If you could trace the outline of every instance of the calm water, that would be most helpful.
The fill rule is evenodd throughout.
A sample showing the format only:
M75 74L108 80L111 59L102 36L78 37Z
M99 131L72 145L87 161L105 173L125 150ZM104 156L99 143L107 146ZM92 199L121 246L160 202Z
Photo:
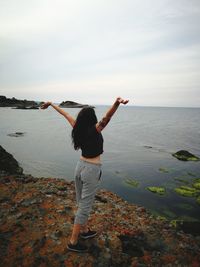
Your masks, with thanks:
M104 139L104 153L102 157L103 168L102 183L102 187L111 190L130 202L142 205L154 212L158 213L173 219L179 218L186 219L200 219L200 207L193 198L188 198L177 195L173 188L183 184L175 180L177 177L191 181L196 177L200 178L200 162L180 162L170 154L184 148L200 157L200 109L190 108L166 108L144 107L126 107L120 107L103 133ZM17 110L10 108L0 108L0 144L17 159L24 171L38 177L59 177L69 180L73 180L73 174L80 152L75 152L71 144L71 129L66 119L50 107L48 110ZM167 191L167 196L160 196L152 193L145 189L148 186L165 186ZM109 107L100 106L95 109L99 120ZM136 188L129 186L126 182L126 178L136 180L140 183ZM11 137L6 135L15 132L25 132L24 137ZM65 109L76 117L79 109ZM168 173L161 172L158 168L164 168L168 170ZM152 148L145 147L150 145Z

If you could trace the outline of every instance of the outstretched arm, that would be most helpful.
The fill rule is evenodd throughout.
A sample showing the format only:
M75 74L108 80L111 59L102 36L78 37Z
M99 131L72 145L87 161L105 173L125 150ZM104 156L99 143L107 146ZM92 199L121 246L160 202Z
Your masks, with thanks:
M55 105L51 102L47 102L43 103L40 107L41 109L45 109L49 107L50 106L51 106L62 115L66 118L72 127L74 127L75 123L75 119L68 113L66 112L58 106Z
M126 104L130 101L128 100L124 100L121 98L119 96L111 107L107 112L103 118L96 124L96 128L98 132L101 132L106 126L109 122L111 118L114 114L118 108L120 104Z

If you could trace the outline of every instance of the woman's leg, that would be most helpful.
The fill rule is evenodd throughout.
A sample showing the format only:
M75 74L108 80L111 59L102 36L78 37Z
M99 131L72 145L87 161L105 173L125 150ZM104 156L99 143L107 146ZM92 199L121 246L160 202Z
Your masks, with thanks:
M84 168L80 175L80 168L76 168L75 182L76 190L76 198L78 206L78 209L75 217L73 229L70 241L72 244L76 244L78 240L79 234L88 231L87 223L88 219L88 217L92 208L92 205L94 201L96 190L98 189L100 181L100 177L101 169L91 165L86 168Z
M71 237L70 239L70 243L72 244L76 244L78 240L79 234L82 233L86 232L88 231L87 222L86 223L82 225L80 224L74 224Z
M70 239L70 243L72 244L76 244L78 240L79 235L81 227L81 224L74 224L72 234Z
M75 171L75 184L76 200L77 205L78 205L81 198L81 196L83 184L81 180L81 164L82 163L78 162ZM72 244L76 244L78 240L78 238L81 228L82 225L77 223L74 223L72 233L70 240L71 245Z
M74 223L77 224L81 224L81 228L80 230L84 232L87 232L87 223L89 215L92 209L92 207L95 197L96 192L99 187L100 183L100 176L101 170L100 166L86 163L84 168L81 173L81 179L83 183L82 185L81 198L79 201L78 205L78 209L76 214Z

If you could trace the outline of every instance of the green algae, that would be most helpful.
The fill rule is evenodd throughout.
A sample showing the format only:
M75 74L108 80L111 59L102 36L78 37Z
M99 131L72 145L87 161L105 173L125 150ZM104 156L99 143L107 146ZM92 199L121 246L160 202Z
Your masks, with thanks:
M152 192L160 195L164 195L166 192L165 188L163 187L151 186L146 188L148 189L148 190Z
M177 188L174 189L176 193L177 193L182 196L189 197L196 197L199 191L196 189L192 187L186 186L179 186L181 187Z
M135 188L136 187L140 184L139 183L137 180L130 178L126 178L124 181L126 184L130 186Z
M171 220L170 223L171 226L175 228L177 228L177 227L178 223L177 225L178 221L179 220Z
M167 218L164 216L160 216L160 215L156 217L157 220L166 221L167 221Z
M191 157L187 158L187 161L199 161L199 158L195 157Z
M196 199L197 204L200 205L200 197L199 195Z
M196 189L200 189L200 182L195 182L193 185L194 188Z
M159 170L160 172L165 173L169 173L169 172L166 168L162 167L160 167Z

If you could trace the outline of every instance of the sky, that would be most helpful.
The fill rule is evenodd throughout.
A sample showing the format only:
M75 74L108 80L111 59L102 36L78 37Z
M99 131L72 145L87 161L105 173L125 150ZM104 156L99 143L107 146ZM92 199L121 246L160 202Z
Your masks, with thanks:
M200 0L194 0L98 0L33 0L0 0L0 95L38 101L52 101L56 103L69 100L87 104L110 104L119 96L130 100L129 105L144 106L167 106L200 107Z

